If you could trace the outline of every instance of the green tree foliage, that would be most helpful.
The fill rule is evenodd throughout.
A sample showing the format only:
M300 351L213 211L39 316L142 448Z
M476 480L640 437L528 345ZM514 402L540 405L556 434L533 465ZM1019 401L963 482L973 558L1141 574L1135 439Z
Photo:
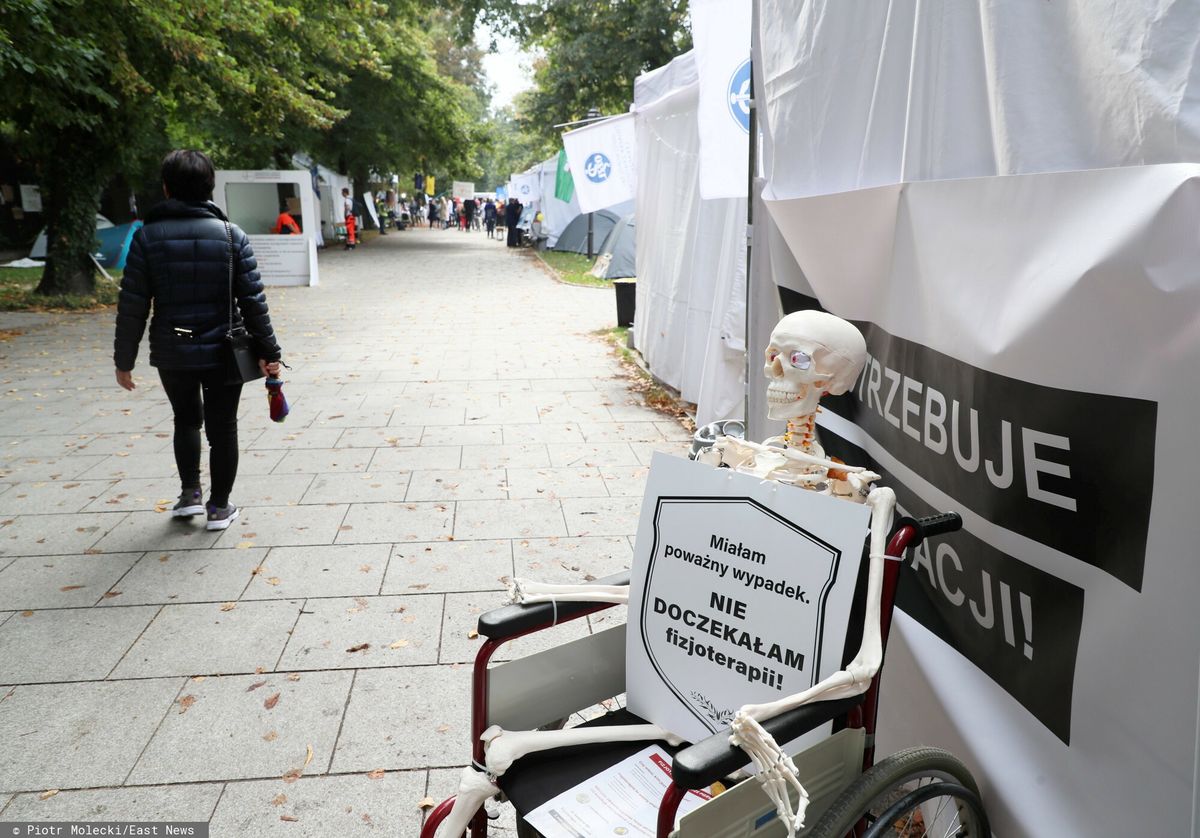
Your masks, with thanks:
M416 153L451 162L469 147L473 120L462 104L464 87L436 70L429 37L419 25L416 0L0 0L0 131L38 172L48 231L48 260L39 293L88 293L95 279L89 255L95 236L94 218L102 187L116 172L139 173L170 147L188 146L208 149L218 166L287 166L294 150L312 151L365 181L371 172L412 166Z
M208 120L233 137L271 142L289 121L325 129L345 114L333 103L333 88L351 68L369 68L382 73L383 63L367 32L370 21L386 12L386 6L371 0L323 2L316 0L177 0L92 2L88 0L0 0L0 114L4 114L3 128L39 173L48 233L48 260L39 293L88 293L95 279L89 256L94 239L94 217L102 187L117 170L141 166L146 155L160 153L174 135L194 135Z
M463 28L473 28L477 20L487 23L493 30L513 36L525 47L541 55L534 65L534 86L531 96L517 104L515 116L518 127L526 134L543 138L542 159L557 148L558 130L553 125L582 118L593 106L605 113L624 113L632 100L633 83L636 75L664 64L691 47L686 0L461 0Z

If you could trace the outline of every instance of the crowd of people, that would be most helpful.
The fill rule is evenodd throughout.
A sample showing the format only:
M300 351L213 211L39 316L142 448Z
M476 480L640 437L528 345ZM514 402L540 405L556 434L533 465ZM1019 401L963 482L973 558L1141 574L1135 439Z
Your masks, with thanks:
M507 202L489 197L462 199L447 195L439 197L426 197L423 203L416 195L410 200L409 211L413 226L427 226L432 229L456 229L461 232L485 230L489 238L503 238L510 247L520 246L522 233L517 225L525 208L516 198L510 198Z

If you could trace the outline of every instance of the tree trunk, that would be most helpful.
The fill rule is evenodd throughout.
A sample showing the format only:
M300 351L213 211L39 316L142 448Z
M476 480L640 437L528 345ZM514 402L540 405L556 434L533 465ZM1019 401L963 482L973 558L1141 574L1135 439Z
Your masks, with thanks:
M47 235L47 263L35 293L43 295L75 294L89 295L95 292L95 267L91 258L96 246L96 214L99 207L101 190L107 178L107 167L95 165L91 155L83 152L83 144L74 139L69 148L61 142L49 157L43 171L42 193Z
M371 191L368 172L366 168L356 168L350 173L353 185L352 188L354 191L353 197L360 201L364 200L363 195ZM363 213L363 225L364 229L376 229L376 225L372 222L371 216L369 212Z

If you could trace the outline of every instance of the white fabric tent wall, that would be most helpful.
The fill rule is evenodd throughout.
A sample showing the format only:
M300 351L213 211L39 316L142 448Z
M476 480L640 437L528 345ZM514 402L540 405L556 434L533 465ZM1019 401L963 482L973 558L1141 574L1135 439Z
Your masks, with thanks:
M556 155L533 167L539 171L542 198L540 202L534 202L544 214L542 232L547 235L547 248L554 248L559 236L566 227L580 212L578 201L573 193L570 202L564 202L555 196L557 176L558 157Z
M640 233L637 242L637 302L633 340L654 375L680 391L683 398L696 404L698 424L741 416L743 395L745 271L744 235L746 202L739 199L704 201L699 198L697 109L698 93L693 56L689 53L640 78L635 86L635 109L638 151L638 183L636 211Z
M764 137L765 197L783 200L928 180L1068 171L1200 160L1200 6L1154 0L1069 0L1059 3L880 2L868 0L759 0L759 50L755 57L756 102ZM1067 749L1016 713L1004 714L1005 696L986 691L957 705L943 703L977 674L906 617L899 618L893 633L885 688L894 698L881 703L879 754L919 742L947 746L976 767L999 835L1065 834L1051 824L1072 821L1072 834L1131 833L1115 824L1138 821L1146 834L1200 834L1195 787L1200 768L1175 774L1181 760L1146 752L1143 733L1129 719L1155 714L1114 711L1091 689L1075 699L1111 734L1100 742L1080 737ZM828 297L829 288L812 288L798 265L808 261L761 222L756 224L755 275L776 265L775 283L819 297ZM1155 724L1177 731L1200 767L1195 725L1161 716ZM780 301L771 283L754 282L753 311L775 310ZM983 733L980 717L1010 716L1003 743ZM1114 681L1125 677L1118 644L1108 665ZM756 322L751 347L764 346L766 325ZM1146 706L1162 701L1152 680L1145 687ZM1177 661L1194 673L1195 655ZM1130 264L1132 283L1144 267Z

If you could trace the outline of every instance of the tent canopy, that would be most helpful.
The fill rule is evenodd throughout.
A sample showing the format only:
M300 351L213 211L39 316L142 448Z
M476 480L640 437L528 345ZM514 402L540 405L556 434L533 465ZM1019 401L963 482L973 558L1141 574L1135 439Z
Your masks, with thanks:
M600 248L598 257L591 275L606 279L628 278L636 276L636 228L633 212L621 217L612 228Z
M625 202L593 213L593 252L599 253L602 244L622 217L633 212L633 202ZM551 246L552 250L587 254L587 244L588 214L579 214L561 232L557 241Z

